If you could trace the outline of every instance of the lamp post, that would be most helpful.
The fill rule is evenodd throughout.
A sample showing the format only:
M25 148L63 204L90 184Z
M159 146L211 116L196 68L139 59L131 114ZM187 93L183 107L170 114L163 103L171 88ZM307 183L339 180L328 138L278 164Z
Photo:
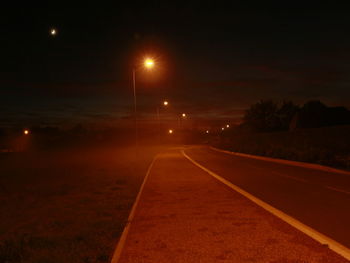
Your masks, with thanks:
M157 107L157 117L159 124L160 122L160 120L159 107ZM167 107L169 103L166 99L165 101L162 102L164 103L162 103L164 107Z
M157 119L158 123L159 135L159 141L161 141L161 136L162 132L161 134L162 127L160 119L160 110L158 105L157 110ZM166 107L170 104L169 103L166 99L165 102L164 100L162 104L165 108Z
M180 114L182 115L177 115L177 119L178 125L179 130L183 128L183 121L187 118L187 114L185 113Z
M132 75L133 79L133 88L134 106L134 111L135 129L135 142L136 148L138 145L138 131L137 114L137 107L136 90L136 72L134 67L133 69Z
M135 142L137 148L138 146L138 129L137 110L137 104L136 85L136 71L135 66L132 71L133 92L134 102L134 110L135 128ZM144 61L144 67L148 69L152 69L154 67L154 63L153 59L149 58L146 58Z

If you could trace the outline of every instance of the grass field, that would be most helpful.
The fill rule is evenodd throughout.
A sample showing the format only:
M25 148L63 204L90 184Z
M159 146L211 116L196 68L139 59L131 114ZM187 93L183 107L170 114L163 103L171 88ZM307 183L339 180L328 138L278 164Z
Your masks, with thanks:
M10 153L0 155L0 262L13 263L27 262L32 263L109 262L143 178L150 163L156 152L160 151L160 147L142 147L136 160L134 148L105 147L90 147L31 153Z
M258 155L293 160L321 164L346 169L350 169L350 126L335 126L330 127L307 129L301 129L293 131L264 133L249 133L227 132L223 134L212 142L215 146L232 151Z

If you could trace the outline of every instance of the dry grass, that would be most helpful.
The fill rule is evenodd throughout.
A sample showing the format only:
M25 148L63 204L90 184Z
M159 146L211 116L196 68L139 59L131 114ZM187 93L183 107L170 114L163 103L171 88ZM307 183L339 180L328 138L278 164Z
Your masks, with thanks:
M0 262L12 263L27 262L40 263L69 262L109 262L112 254L148 166L154 155L159 149L154 147L144 147L136 162L133 148L106 148L90 148L41 153L25 153L9 154L0 158Z

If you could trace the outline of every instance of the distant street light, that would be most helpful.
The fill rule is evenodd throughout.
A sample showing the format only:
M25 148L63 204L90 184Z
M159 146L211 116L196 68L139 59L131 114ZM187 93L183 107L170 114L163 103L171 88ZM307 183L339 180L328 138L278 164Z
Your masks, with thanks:
M225 126L228 128L231 126L228 124Z
M168 133L171 134L173 134L173 130L171 129L169 129Z
M178 118L178 125L181 129L182 125L182 121L184 121L181 119L186 119L187 116L186 113L182 113L180 118L180 115Z
M23 131L24 135L28 135L29 134L29 130L26 129Z
M209 134L209 130L206 130L206 133Z
M160 115L160 110L158 106L157 108L157 118L158 124L159 134L159 138L161 138L161 128L162 124L161 126ZM163 101L162 105L163 104L166 108L168 104L168 101Z
M223 127L221 128L222 132L225 128Z

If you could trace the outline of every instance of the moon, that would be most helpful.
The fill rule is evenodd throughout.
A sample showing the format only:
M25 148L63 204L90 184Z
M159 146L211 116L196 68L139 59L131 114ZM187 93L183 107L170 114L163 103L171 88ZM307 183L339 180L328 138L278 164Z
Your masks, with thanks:
M57 29L53 28L51 28L50 31L50 35L53 36L57 35Z

